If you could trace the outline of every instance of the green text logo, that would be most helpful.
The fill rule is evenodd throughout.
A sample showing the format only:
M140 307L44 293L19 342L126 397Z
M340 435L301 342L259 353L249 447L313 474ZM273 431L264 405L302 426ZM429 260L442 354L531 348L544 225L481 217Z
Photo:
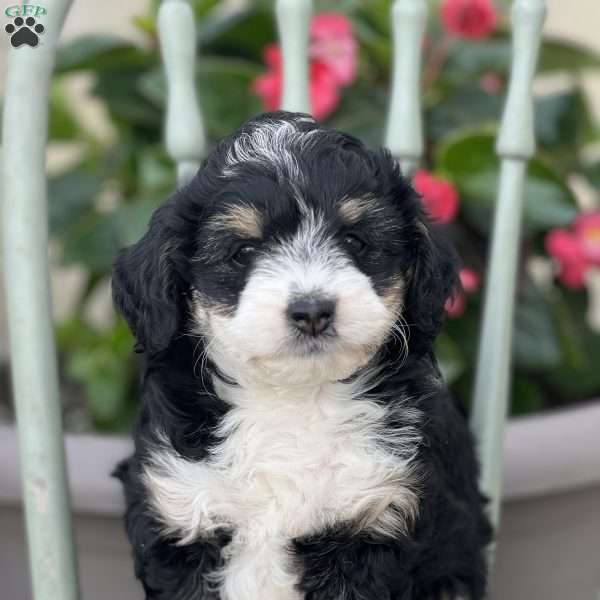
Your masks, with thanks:
M46 8L42 6L29 4L24 4L22 5L14 5L10 6L5 9L5 15L8 17L24 17L29 16L38 17L47 14Z

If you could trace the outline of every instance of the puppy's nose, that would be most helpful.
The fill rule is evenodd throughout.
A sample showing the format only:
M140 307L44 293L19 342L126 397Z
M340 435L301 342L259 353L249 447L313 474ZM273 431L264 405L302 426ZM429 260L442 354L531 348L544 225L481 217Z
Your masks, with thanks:
M333 320L335 309L335 302L331 300L315 298L301 298L292 301L288 307L288 316L293 325L302 332L315 336L323 333L329 328Z

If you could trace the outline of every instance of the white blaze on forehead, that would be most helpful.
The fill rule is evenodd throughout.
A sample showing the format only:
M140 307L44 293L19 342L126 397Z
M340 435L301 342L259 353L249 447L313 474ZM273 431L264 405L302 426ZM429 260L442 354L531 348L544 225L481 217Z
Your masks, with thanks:
M296 122L314 122L308 117L300 117L295 122L289 121L267 121L240 135L233 143L226 156L226 164L223 173L227 177L235 172L235 167L244 163L255 163L270 168L274 168L282 176L286 176L297 182L301 180L301 172L293 150L301 148L319 130L299 131Z
M344 379L366 364L392 331L401 309L403 285L400 279L382 297L377 293L369 277L359 270L326 233L323 221L305 206L303 222L294 237L283 242L269 254L259 259L248 280L233 314L219 314L197 302L195 312L199 332L209 338L207 353L222 370L238 382L256 378L276 383L280 381L304 383L307 379L329 381ZM324 351L314 353L302 352L295 333L288 320L287 309L291 298L309 294L335 301L334 337L330 338Z

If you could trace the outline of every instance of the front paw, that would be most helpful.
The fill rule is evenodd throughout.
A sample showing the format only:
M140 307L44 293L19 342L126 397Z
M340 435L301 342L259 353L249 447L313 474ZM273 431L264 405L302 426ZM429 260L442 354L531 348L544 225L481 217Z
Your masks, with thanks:
M378 541L370 537L347 533L324 534L295 540L294 550L302 575L299 587L304 593L306 600L331 600L335 599L354 600L412 600L412 586L406 558L406 550L401 543Z

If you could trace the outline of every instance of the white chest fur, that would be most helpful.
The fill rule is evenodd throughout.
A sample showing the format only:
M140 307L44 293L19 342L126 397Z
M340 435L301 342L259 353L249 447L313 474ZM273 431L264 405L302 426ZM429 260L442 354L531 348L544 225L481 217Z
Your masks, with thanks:
M414 458L419 440L417 429L409 425L392 432L384 426L387 408L370 400L357 398L359 384L336 383L309 389L244 389L221 386L218 394L233 405L220 427L222 441L205 462L191 462L178 455L168 444L153 456L145 471L145 479L153 507L168 533L187 543L223 527L233 530L233 540L226 549L227 563L223 572L215 575L223 600L295 600L301 597L295 589L298 577L290 563L289 544L296 537L312 534L340 521L355 523L357 530L373 530L395 535L405 530L416 509ZM419 415L404 415L414 421Z

